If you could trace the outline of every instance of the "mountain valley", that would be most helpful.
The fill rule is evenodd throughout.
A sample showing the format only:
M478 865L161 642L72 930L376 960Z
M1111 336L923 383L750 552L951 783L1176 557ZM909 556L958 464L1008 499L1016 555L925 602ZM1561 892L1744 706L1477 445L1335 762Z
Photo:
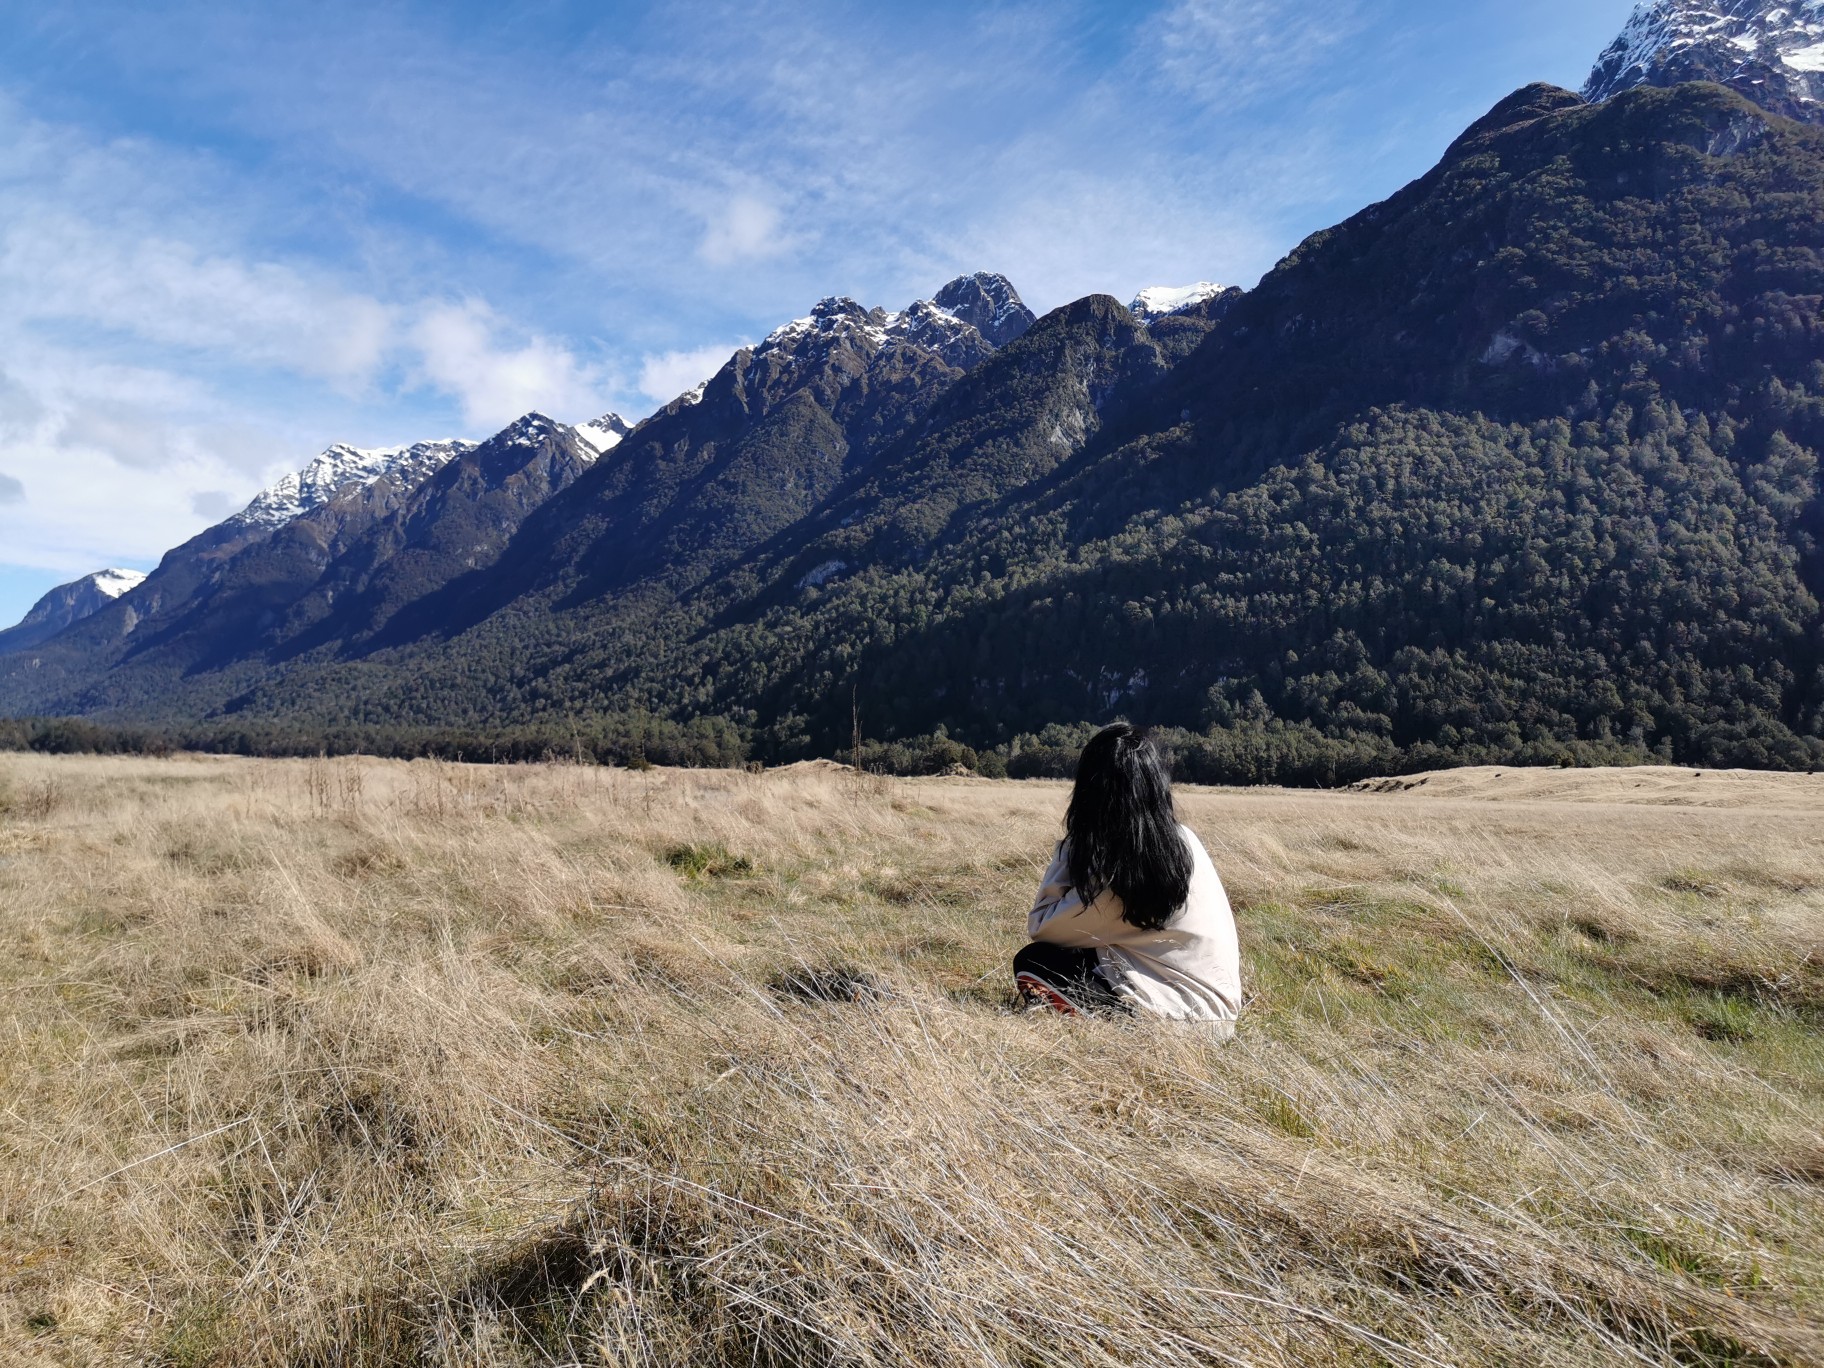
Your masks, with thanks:
M1201 283L1077 301L1035 319L1005 276L965 275L898 313L828 298L636 425L611 415L575 428L532 414L489 440L363 453L344 447L169 555L145 583L47 637L0 645L0 712L169 728L279 749L329 735L367 747L440 736L466 754L517 736L595 745L600 755L783 760L847 750L859 726L883 765L1051 771L1082 728L1118 715L1170 727L1185 767L1209 777L1331 782L1449 761L1641 759L1806 768L1824 761L1824 509L1817 461L1824 439L1824 141L1807 83L1816 6L1667 3L1644 5L1579 94L1535 85L1502 100L1413 185L1301 244L1250 291ZM1715 83L1714 53L1730 46L1780 62L1792 80Z

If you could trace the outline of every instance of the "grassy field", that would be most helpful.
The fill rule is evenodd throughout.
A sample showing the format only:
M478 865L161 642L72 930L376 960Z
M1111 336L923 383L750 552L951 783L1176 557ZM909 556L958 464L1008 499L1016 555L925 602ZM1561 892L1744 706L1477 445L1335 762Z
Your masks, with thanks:
M0 758L0 1363L36 1364L861 1364L1824 1363L1824 778L1673 771L1454 773L1337 794L1195 791L1180 797L1237 903L1250 1008L1227 1047L1165 1028L1030 1017L1012 1011L1006 967L1067 798L1063 785L877 780L818 765L756 775L356 762Z

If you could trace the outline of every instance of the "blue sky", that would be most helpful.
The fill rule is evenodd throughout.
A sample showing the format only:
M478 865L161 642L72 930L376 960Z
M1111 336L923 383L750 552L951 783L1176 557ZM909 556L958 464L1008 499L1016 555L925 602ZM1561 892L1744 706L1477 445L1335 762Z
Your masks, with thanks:
M1425 171L1460 130L1510 90L1535 79L1576 86L1628 17L1629 0L1206 0L885 5L816 0L721 3L159 4L0 6L0 623L13 621L49 585L108 564L142 567L332 441L374 445L445 435L483 436L530 407L576 422L612 408L635 420L825 294L899 308L966 269L1004 271L1039 312L1084 295L1206 279L1249 286L1309 232L1338 221Z

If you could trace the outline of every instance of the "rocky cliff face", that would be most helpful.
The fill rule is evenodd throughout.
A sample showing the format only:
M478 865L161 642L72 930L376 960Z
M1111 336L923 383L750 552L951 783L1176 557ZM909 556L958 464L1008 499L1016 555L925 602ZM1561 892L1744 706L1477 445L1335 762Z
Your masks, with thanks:
M299 472L285 476L253 499L245 510L226 521L226 528L270 531L348 491L388 477L409 488L447 462L473 447L474 443L444 439L388 448L358 448L343 444L332 445Z
M1582 94L1598 102L1640 85L1663 87L1691 81L1712 81L1728 86L1771 112L1814 123L1824 122L1824 0L1782 3L1777 0L1657 0L1639 5L1621 35L1600 57Z
M950 282L933 297L933 304L975 327L992 347L1003 347L1015 340L1032 326L1035 317L1022 301L1010 281L999 274L978 272Z

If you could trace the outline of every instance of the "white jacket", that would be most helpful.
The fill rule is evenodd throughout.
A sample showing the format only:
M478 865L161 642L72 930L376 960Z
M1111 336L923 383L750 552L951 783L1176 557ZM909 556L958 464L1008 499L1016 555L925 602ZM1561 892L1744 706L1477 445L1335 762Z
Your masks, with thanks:
M1029 936L1036 941L1097 950L1101 974L1136 1010L1172 1020L1220 1023L1220 1034L1231 1034L1241 1006L1239 949L1235 922L1225 890L1204 847L1194 833L1182 825L1178 828L1193 856L1193 867L1186 904L1159 930L1144 930L1124 921L1120 898L1106 890L1087 908L1069 881L1068 842L1060 842L1029 916Z

